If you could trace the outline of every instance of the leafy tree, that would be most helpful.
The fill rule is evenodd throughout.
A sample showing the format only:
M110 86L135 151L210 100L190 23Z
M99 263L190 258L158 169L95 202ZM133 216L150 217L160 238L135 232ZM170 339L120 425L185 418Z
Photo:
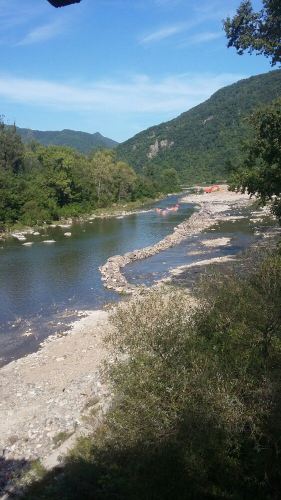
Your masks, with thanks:
M233 19L227 18L224 24L225 31L228 39L228 47L235 47L240 55L247 50L251 53L256 52L270 58L273 65L281 62L281 5L280 0L263 0L263 9L257 12L254 11L250 0L244 0L238 9L236 14Z
M135 172L129 165L119 160L116 164L114 174L114 180L116 187L116 198L119 203L123 199L131 198L131 196L135 189L135 184L137 176Z
M1 192L0 201L0 230L4 230L6 224L12 224L17 222L19 216L20 208L21 203L19 194L20 192L18 179L15 177L11 171L6 171L0 168L0 194Z
M97 203L99 207L105 206L109 203L113 203L115 201L114 192L115 189L114 184L114 153L108 150L104 151L99 151L92 156L91 162L91 166L93 170L93 174L95 181L95 187L96 193Z
M161 179L163 186L164 193L165 192L174 192L178 190L179 188L179 177L177 171L173 168L165 168L161 174Z
M7 128L4 123L0 118L0 169L3 169L7 171L10 170L15 173L19 171L23 163L23 159L24 147L20 138L16 132L16 127Z
M273 201L273 210L277 216L281 219L281 122L281 97L272 105L264 108L252 116L251 122L254 129L254 137L247 148L247 157L245 162L237 171L232 180L232 187L246 191L253 195L257 194L263 204L269 201Z
M135 191L133 195L133 200L139 199L152 198L156 196L157 194L157 189L155 189L155 186L151 179L147 178L147 177L142 175L138 175L136 180L135 187Z
M246 191L253 195L257 194L264 205L268 200L273 200L273 210L281 221L281 144L280 140L281 134L281 100L279 97L272 105L265 107L254 114L250 120L254 131L253 138L246 148L247 155L232 180L232 187ZM255 51L270 58L273 65L281 62L281 5L280 0L263 0L264 8L259 12L254 12L251 1L246 0L241 3L233 19L228 18L224 24L229 47L234 46L241 55L246 49L251 53Z

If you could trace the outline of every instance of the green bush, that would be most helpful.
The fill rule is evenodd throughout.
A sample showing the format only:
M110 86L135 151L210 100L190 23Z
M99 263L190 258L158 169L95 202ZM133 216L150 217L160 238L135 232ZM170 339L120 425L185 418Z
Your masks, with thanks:
M113 330L107 340L113 352L114 363L107 365L106 373L114 395L112 407L102 427L94 437L81 440L67 461L62 476L55 473L29 490L26 499L61 498L150 500L221 499L237 500L254 498L260 500L279 498L281 475L280 451L281 447L281 256L277 251L259 260L247 275L235 271L222 274L216 274L198 288L196 302L183 291L152 291L148 295L120 305L112 315Z

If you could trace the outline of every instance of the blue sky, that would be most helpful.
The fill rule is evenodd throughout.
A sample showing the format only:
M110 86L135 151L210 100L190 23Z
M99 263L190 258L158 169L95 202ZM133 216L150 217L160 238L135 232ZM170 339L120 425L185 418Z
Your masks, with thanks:
M240 2L235 0L84 0L80 3L63 9L55 9L45 0L0 0L0 112L10 124L15 121L18 126L46 130L58 130L66 128L91 132L99 131L106 136L121 141L150 126L172 118L203 101L220 88L243 78L271 70L270 63L264 58L253 55L238 56L233 49L226 49L226 41L222 28L222 19L229 15L233 15ZM253 0L254 8L260 8L261 0Z

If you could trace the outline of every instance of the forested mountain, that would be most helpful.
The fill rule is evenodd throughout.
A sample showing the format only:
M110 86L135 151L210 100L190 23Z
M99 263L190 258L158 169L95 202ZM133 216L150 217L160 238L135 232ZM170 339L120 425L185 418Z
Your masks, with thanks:
M161 168L173 167L179 172L182 179L188 181L212 180L226 177L231 164L237 164L243 157L242 143L250 136L251 128L246 118L255 110L261 106L270 103L281 94L281 69L246 79L221 89L203 103L182 114L178 117L170 121L150 128L140 133L118 146L117 153L119 158L128 162L139 172L145 165L149 170Z
M88 153L92 150L101 148L112 149L117 146L118 142L103 136L98 132L93 134L66 129L61 131L41 131L17 127L17 131L24 143L28 143L35 141L40 143L46 146L50 145L67 146L75 149L83 153Z

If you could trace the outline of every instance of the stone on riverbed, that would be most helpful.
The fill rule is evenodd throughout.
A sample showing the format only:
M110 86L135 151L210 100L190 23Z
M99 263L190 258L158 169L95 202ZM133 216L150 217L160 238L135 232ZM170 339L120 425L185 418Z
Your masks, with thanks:
M12 236L16 239L20 241L26 241L26 237L21 233L12 233Z
M231 238L223 237L222 238L218 238L205 240L201 242L204 246L212 248L223 246L225 246L229 244L231 240Z

